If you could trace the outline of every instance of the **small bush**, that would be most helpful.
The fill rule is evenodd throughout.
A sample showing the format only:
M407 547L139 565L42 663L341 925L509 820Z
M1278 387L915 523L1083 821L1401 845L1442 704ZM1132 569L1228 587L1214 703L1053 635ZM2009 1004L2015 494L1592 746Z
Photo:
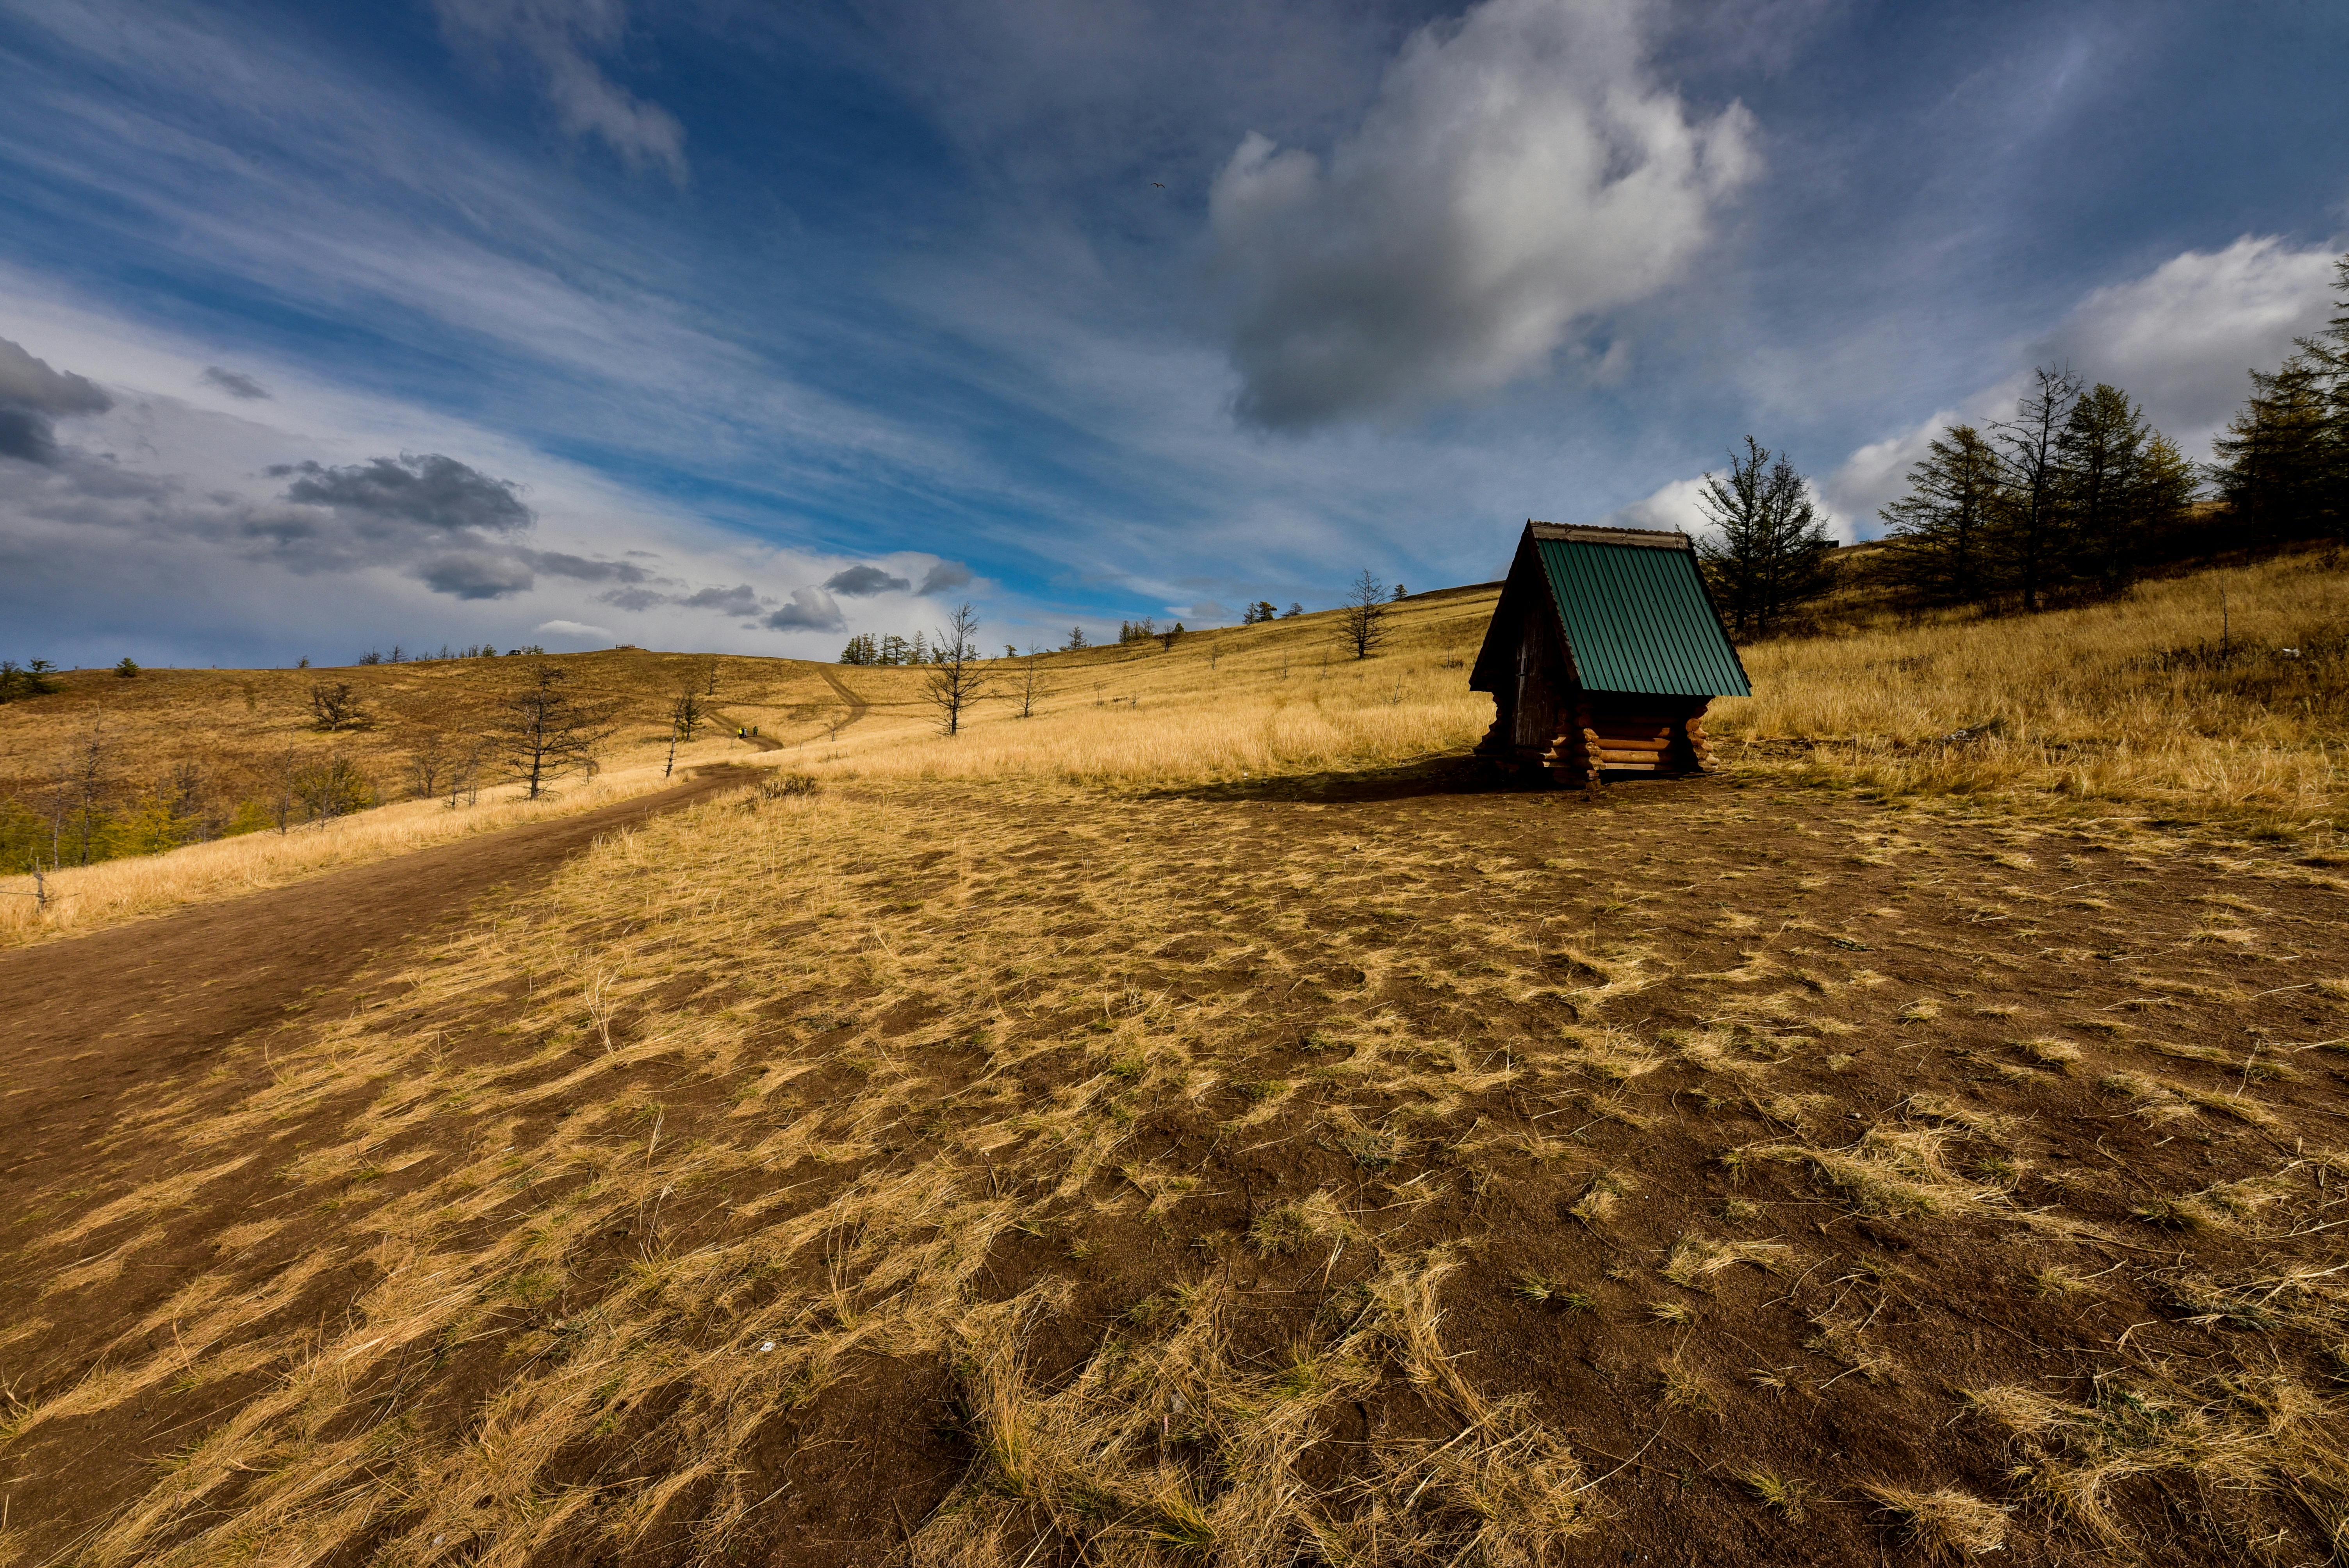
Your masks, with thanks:
M113 672L117 677L128 679L135 677L141 674L141 668L131 657L124 656L114 668Z
M813 777L801 773L776 774L761 781L757 788L757 799L769 800L795 796L812 796L820 792L819 783Z

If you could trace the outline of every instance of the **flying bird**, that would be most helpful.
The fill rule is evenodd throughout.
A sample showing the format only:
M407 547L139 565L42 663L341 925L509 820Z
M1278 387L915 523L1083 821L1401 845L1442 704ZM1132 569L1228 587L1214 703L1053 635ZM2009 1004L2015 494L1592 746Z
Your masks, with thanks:
M1163 182L1152 181L1154 188L1164 189L1165 188Z

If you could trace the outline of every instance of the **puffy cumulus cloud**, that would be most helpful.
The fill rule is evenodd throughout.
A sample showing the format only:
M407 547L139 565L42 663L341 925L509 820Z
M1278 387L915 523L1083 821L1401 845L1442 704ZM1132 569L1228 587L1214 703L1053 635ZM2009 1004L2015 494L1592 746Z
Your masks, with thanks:
M770 629L779 631L814 631L835 632L846 629L845 619L833 597L822 589L802 587L792 592L789 601L765 617L762 624Z
M1415 407L1490 390L1541 371L1580 325L1671 284L1707 238L1717 206L1757 170L1751 116L1738 104L1708 119L1692 118L1675 93L1651 81L1633 0L1486 0L1454 23L1432 24L1409 39L1357 129L1323 159L1250 132L1213 183L1208 211L1217 266L1232 293L1231 358L1242 379L1237 407L1247 420L1279 428Z
M1703 482L1701 476L1672 480L1644 498L1598 520L1595 525L1682 531L1694 535L1711 531L1713 525L1699 502Z
M878 568L868 565L858 565L843 570L825 581L823 588L846 597L868 597L889 592L905 592L912 586L909 579L893 575Z
M1999 410L1992 406L1997 395L1988 394L1970 401L1966 413L1949 408L1887 438L1860 447L1819 484L1820 490L1839 520L1845 520L1846 537L1874 537L1884 531L1878 511L1906 493L1912 467L1925 457L1930 442L1951 425L1971 420L1980 426L1997 417Z
M973 574L968 566L957 562L938 561L927 570L916 592L926 595L968 585L973 581Z
M48 466L59 460L54 422L57 418L104 413L113 407L113 399L97 384L76 373L57 370L11 340L0 339L0 457Z
M1704 479L1702 475L1671 480L1647 496L1598 520L1596 525L1684 532L1693 537L1718 536L1719 529L1703 507ZM1853 516L1839 506L1824 483L1812 483L1813 499L1830 536L1849 543L1859 536ZM1723 470L1728 466L1729 455L1724 453Z
M592 56L616 51L627 32L626 0L434 0L434 7L450 45L492 64L512 53L533 70L564 134L576 138L598 137L630 167L658 166L681 184L687 176L684 128L668 110L640 99L610 79Z
M203 383L241 400L270 399L273 395L263 384L249 375L213 365L207 366L202 373L201 379Z
M607 640L613 636L612 632L606 628L569 619L554 619L543 623L533 628L534 633L565 638L585 640Z
M2091 381L2109 381L2140 400L2152 422L2196 455L2230 418L2249 391L2248 369L2271 369L2292 352L2293 338L2320 331L2330 315L2334 249L2292 249L2280 238L2244 236L2220 252L2184 252L2142 277L2090 292L2036 348L2034 361L2064 360Z

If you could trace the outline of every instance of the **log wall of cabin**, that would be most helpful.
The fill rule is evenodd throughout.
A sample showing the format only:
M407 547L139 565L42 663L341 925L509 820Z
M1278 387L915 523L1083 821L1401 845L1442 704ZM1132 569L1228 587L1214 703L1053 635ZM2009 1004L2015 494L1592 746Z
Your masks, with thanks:
M1481 754L1538 766L1559 781L1579 784L1605 771L1679 774L1708 770L1713 759L1701 723L1711 698L1645 694L1586 691L1575 683L1561 639L1541 616L1526 615L1518 620L1513 678L1495 682L1495 720L1476 750Z

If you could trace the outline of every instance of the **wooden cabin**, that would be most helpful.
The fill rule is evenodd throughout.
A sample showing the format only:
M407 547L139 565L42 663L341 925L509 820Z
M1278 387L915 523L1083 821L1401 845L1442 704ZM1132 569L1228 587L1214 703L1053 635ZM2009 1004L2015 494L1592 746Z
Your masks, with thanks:
M1468 685L1495 699L1497 718L1477 752L1569 784L1596 784L1606 772L1673 774L1702 771L1711 761L1700 721L1713 696L1751 695L1748 680L1706 590L1692 539L1678 531L1561 525L1528 521Z

